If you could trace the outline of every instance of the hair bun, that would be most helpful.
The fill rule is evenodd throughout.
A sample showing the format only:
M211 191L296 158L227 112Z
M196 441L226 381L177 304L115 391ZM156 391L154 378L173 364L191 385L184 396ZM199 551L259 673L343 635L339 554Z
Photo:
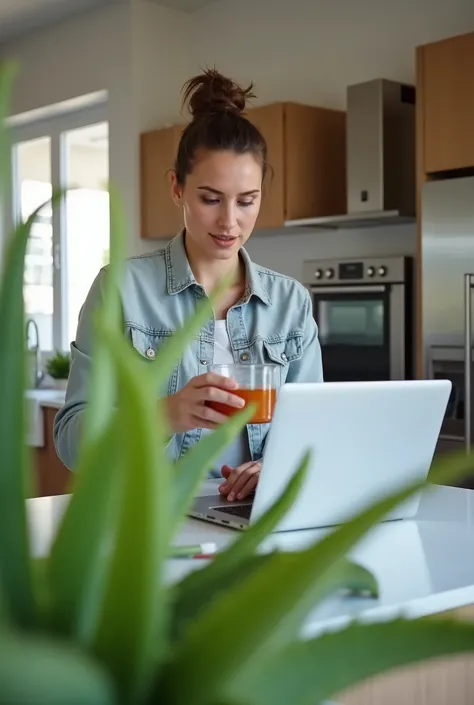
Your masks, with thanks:
M244 110L248 99L256 97L252 94L253 84L244 89L232 80L222 75L216 69L210 69L188 80L184 87L183 107L186 103L193 119L197 119L210 114L225 113L241 114Z

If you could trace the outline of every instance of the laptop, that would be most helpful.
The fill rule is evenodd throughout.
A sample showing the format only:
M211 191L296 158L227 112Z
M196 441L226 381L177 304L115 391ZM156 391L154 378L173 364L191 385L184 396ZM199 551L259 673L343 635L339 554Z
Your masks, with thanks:
M376 500L416 480L425 481L429 471L452 387L450 380L438 380L302 383L284 384L280 389L266 443L259 481L253 497L244 501L229 502L216 491L216 496L197 497L189 512L190 516L243 531L274 504L297 469L306 450L311 450L311 461L299 496L274 530L281 531L323 528L340 524ZM410 518L416 514L421 495L417 493L388 514L383 521Z

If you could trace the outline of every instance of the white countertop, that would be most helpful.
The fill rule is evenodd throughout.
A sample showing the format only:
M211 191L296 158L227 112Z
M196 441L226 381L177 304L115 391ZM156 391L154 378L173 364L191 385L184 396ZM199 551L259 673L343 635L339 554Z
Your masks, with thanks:
M355 617L366 620L381 620L400 615L415 617L444 612L474 603L474 491L456 488L435 486L422 499L416 519L384 523L377 526L352 552L352 557L375 573L380 587L380 595L378 599L338 596L330 597L310 614L303 631L305 637L324 630L340 627ZM47 554L56 525L67 501L67 496L27 500L32 542L32 552L36 557ZM198 520L188 519L183 525L177 543L188 544L212 541L223 547L238 536L238 532ZM263 550L274 548L297 550L325 535L323 530L273 533L262 546ZM202 568L205 561L175 560L169 562L168 578L174 581L190 570ZM211 492L214 484L206 482L206 489Z
M40 407L50 407L59 409L64 405L65 397L65 390L44 388L34 389L26 390L25 395L27 399L37 403Z
M60 409L64 404L65 398L65 390L43 388L45 389L29 389L25 391L26 407L26 441L29 446L38 447L43 447L45 443L44 417L43 408L48 407L56 409Z

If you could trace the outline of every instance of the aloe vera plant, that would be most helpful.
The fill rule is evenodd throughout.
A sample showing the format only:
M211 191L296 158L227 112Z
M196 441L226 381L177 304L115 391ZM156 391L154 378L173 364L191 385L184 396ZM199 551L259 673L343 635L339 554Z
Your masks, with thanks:
M171 463L165 451L168 434L167 419L157 394L190 339L212 314L214 304L225 288L225 283L198 307L194 316L168 341L153 363L144 366L123 336L120 315L120 286L124 263L124 220L117 194L111 189L111 255L104 301L96 312L93 366L82 442L70 498L48 557L38 562L31 557L25 510L26 485L30 470L25 443L23 356L23 274L26 245L35 214L11 233L0 291L0 703L100 705L266 705L319 703L370 675L427 658L474 649L474 627L449 620L397 620L373 625L352 624L338 632L304 641L299 637L305 617L318 601L339 588L377 595L375 576L346 558L349 551L388 511L422 486L410 486L376 503L305 550L295 553L261 553L256 550L294 502L303 481L309 459L302 448L301 464L276 504L208 565L172 585L166 579L167 562L174 539L194 495L214 460L243 428L253 409L246 409L204 439L177 463ZM8 161L8 137L4 124L12 75L8 65L0 73L0 154ZM432 480L442 482L465 471L471 460L461 454L433 469ZM0 163L4 193L8 168ZM53 206L63 197L59 192L53 196Z

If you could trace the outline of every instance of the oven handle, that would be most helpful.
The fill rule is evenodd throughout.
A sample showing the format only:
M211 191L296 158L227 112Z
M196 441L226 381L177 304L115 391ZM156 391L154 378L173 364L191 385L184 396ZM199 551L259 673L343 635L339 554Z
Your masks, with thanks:
M387 286L381 285L372 285L350 286L320 286L314 285L309 288L312 293L322 293L322 292L334 294L343 293L347 293L351 294L356 293L362 293L383 292L387 290Z

